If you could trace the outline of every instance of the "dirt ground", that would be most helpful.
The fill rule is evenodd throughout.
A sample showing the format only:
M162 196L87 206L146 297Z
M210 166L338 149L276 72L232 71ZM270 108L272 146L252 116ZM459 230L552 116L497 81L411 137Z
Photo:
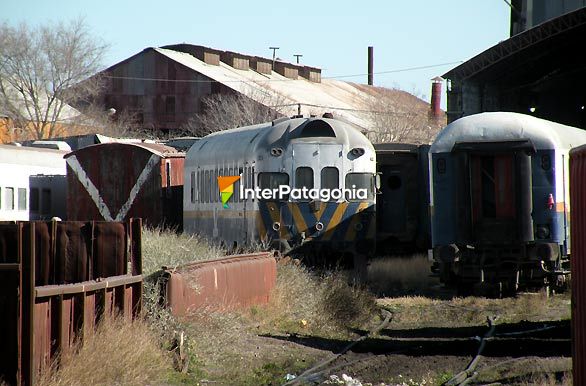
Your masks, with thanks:
M465 369L477 355L482 339L489 331L488 318L493 318L495 327L491 336L486 338L484 350L479 358L471 384L485 384L494 383L518 385L538 385L571 384L570 293L551 295L544 293L523 293L514 298L492 299L477 297L460 298L440 286L436 279L426 274L427 265L420 261L404 261L397 264L414 264L423 267L421 273L413 275L411 282L406 283L400 269L394 269L401 280L393 283L393 274L380 274L381 266L371 267L369 278L372 290L380 294L377 300L378 308L389 312L376 318L368 329L348 331L345 338L331 338L300 332L267 333L259 326L235 327L232 336L216 343L220 346L233 345L233 351L214 360L214 365L205 364L205 374L200 375L198 384L225 384L274 385L292 384L399 385L441 385ZM240 367L231 374L228 369L237 361ZM250 369L249 375L242 374L242 368ZM387 323L383 322L385 315L389 316Z

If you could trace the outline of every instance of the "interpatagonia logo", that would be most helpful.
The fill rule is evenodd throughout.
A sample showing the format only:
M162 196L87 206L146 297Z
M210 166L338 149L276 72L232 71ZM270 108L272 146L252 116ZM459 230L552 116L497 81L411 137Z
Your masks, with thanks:
M218 185L222 203L224 208L229 208L227 203L230 198L234 192L234 183L240 179L240 176L218 176Z

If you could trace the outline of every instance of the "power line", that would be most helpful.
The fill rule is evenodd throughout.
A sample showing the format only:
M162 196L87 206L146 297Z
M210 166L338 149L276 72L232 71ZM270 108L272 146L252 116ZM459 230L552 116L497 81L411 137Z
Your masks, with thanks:
M402 69L392 70L372 73L376 75L381 74L385 74L402 72L426 69L438 67L463 63L463 61L456 61L454 62L442 63L438 64L423 66L406 68ZM325 79L336 79L354 77L369 75L366 73L360 73L362 74L347 75L335 76L328 77Z
M248 83L257 84L267 82L278 82L295 81L295 79L275 79L253 80L233 80L229 79L220 81L215 80L193 79L178 79L156 78L136 77L103 75L105 78L112 79L134 80L149 81L156 81L180 83L211 83L215 82L228 83ZM463 63L463 61L457 61L453 62L443 63L424 66L414 67L392 70L377 72L373 73L376 75L403 72L432 68ZM324 77L322 79L336 79L358 77L367 75L367 73L363 73L359 74Z
M331 110L344 111L357 112L379 114L383 115L406 116L414 116L418 114L414 113L406 113L385 111L357 109L340 107L328 106L320 105L305 103L292 103L290 104L276 105L268 106L266 107L273 108L285 107L304 106L310 107L321 108Z

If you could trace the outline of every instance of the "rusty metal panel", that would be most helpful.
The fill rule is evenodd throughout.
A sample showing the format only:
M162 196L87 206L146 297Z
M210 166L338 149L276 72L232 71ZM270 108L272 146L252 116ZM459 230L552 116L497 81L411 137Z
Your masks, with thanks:
M125 221L131 218L143 218L145 222L155 226L165 224L173 226L180 225L182 221L165 217L173 214L181 220L181 212L178 217L174 212L168 212L168 206L181 209L182 202L183 168L184 154L173 148L162 145L144 144L105 143L80 149L67 155L68 205L68 219L73 220ZM166 170L170 171L168 177Z
M571 225L571 239L572 251L571 262L572 282L571 286L572 292L572 329L573 377L574 385L586 385L586 198L586 145L570 151L570 179Z
M14 224L0 224L0 379L13 384L32 385L40 372L58 358L59 353L70 349L75 342L77 334L80 338L90 331L108 308L113 312L116 307L130 318L136 316L141 307L142 279L141 274L108 276L99 280L78 281L93 277L93 273L109 275L121 271L125 273L128 257L135 273L141 270L140 242L140 221L133 221L128 225L117 223L50 222L18 222ZM133 238L130 250L126 251L131 233Z
M34 308L34 329L33 368L35 373L39 373L46 367L50 366L51 358L51 333L52 329L51 324L51 318L50 299L44 299L41 301L36 301Z
M167 272L168 276L165 293L167 303L174 315L179 316L184 315L193 310L203 307L212 307L218 309L228 309L264 303L268 302L270 293L276 282L276 261L270 251L246 255L236 255L223 259L194 263L182 266L173 271Z
M126 231L124 223L94 223L93 239L95 240L93 243L93 272L92 279L123 275L126 270Z

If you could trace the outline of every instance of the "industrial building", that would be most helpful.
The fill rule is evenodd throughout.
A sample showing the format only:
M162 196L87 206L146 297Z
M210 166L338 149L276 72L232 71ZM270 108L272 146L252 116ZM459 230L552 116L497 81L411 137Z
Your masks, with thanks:
M316 115L331 111L336 118L342 119L366 129L371 129L373 100L380 100L383 94L394 102L387 110L401 118L410 115L424 117L426 125L431 105L407 92L330 79L323 79L319 68L248 55L189 44L178 44L154 48L147 48L131 57L110 67L99 74L106 80L106 88L98 102L106 109L113 109L118 112L126 111L136 117L138 124L144 128L171 135L182 128L194 115L202 112L204 108L203 99L209 95L220 94L243 95L261 105L270 107L277 106L283 115ZM444 111L436 111L437 118L432 114L431 121L439 127L445 120Z
M447 105L448 123L464 116L487 111L509 111L523 113L577 127L586 128L585 112L586 98L586 65L579 55L586 33L586 0L512 0L511 8L510 38L493 46L443 75L447 82L448 98Z

